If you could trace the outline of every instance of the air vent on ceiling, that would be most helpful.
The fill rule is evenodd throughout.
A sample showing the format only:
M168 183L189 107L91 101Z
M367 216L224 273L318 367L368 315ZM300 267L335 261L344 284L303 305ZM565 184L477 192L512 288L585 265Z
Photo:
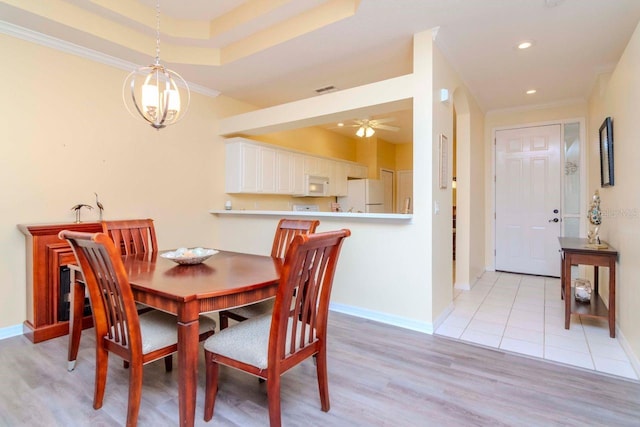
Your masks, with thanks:
M331 85L320 88L316 89L315 88L315 92L319 94L321 94L329 92L336 90L335 86Z

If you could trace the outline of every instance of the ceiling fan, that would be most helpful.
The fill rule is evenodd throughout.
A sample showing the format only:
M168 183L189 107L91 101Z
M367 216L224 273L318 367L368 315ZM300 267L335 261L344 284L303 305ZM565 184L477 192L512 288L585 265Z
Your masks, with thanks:
M361 137L370 137L374 134L376 129L392 131L397 132L401 128L384 124L395 120L395 118L384 118L382 119L357 119L353 120L354 124L347 125L342 124L342 126L351 127L357 127L356 136Z

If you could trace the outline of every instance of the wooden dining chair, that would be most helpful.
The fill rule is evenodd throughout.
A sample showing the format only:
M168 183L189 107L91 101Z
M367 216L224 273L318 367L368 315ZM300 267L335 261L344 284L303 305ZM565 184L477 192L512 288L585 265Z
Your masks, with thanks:
M212 418L218 387L218 373L220 364L244 371L266 380L270 425L274 427L281 425L280 391L280 376L287 371L309 357L317 356L316 368L322 411L330 410L327 373L326 342L328 309L334 275L342 243L351 234L348 229L343 230L296 236L287 251L272 313L249 319L226 329L208 338L204 343L205 353L206 377L204 420L208 421Z
M98 409L102 407L107 376L108 358L110 351L129 363L129 393L126 426L135 426L138 418L142 385L143 365L164 357L167 370L171 370L171 355L177 351L177 317L155 309L142 314L138 314L126 271L123 264L120 253L111 239L105 233L86 233L64 230L59 233L59 237L68 241L83 273L86 286L89 292L96 339L96 364L93 408ZM216 325L213 319L201 315L199 323L201 341L212 335Z
M301 234L309 234L314 233L320 222L319 220L307 220L281 219L277 226L272 246L271 256L283 260L287 250L294 237ZM274 300L275 299L271 298L264 301L219 312L220 324L221 330L228 327L229 318L239 322L271 312L273 308Z
M147 254L151 256L157 255L158 247L154 224L152 219L131 219L127 220L113 220L101 222L103 233L107 234L113 241L120 255L128 255ZM80 319L74 319L74 324L72 325L71 340L69 351L68 364L68 370L72 371L75 367L77 352L78 352L82 327L80 323ZM151 308L141 303L135 303L139 314L151 310ZM81 283L85 283L80 273L76 278ZM124 361L124 367L128 368L128 362ZM167 364L171 364L171 359L168 359Z
M150 254L158 251L158 247L154 224L152 219L132 219L128 220L120 220L102 221L102 226L103 232L111 237L116 247L120 251L120 255Z

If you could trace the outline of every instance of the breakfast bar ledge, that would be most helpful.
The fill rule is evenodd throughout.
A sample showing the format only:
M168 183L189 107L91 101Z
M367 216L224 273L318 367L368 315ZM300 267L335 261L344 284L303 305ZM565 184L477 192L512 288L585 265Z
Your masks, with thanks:
M287 217L309 217L318 218L316 217L349 218L353 218L371 220L392 220L409 221L413 219L413 214L383 213L363 213L308 211L279 211L257 210L210 210L209 213L216 215L251 215Z

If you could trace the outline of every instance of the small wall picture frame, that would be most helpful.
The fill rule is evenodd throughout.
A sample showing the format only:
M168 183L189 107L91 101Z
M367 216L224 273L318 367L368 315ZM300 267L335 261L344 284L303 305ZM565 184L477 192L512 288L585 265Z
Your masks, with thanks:
M440 134L439 137L439 189L447 189L448 185L448 138L444 134Z
M613 145L613 125L611 117L606 117L599 129L600 155L601 183L601 187L608 187L614 185L614 168Z

